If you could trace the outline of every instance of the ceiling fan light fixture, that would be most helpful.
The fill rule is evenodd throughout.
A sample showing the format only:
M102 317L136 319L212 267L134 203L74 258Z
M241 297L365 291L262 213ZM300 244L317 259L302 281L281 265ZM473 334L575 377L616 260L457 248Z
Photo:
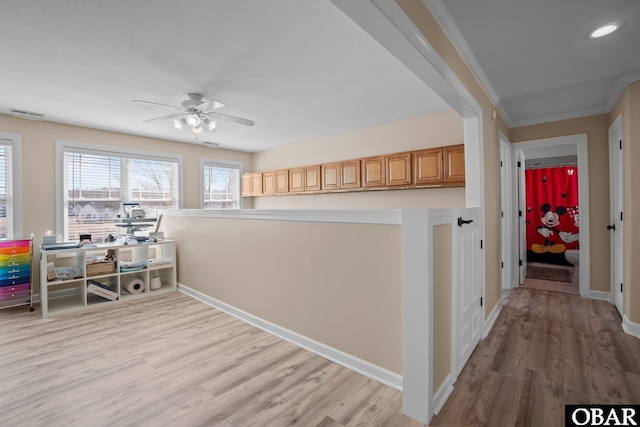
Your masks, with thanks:
M216 127L216 121L207 120L207 126L209 131L214 131Z
M174 126L181 131L186 124L186 120L183 118L179 119L174 119Z
M186 119L186 123L190 126L194 128L199 127L201 122L201 121L200 117L196 114L189 114Z
M192 130L194 134L198 135L202 133L203 133L204 129L202 126L195 126L197 127L193 127Z
M600 26L592 30L587 33L587 39L593 39L600 38L611 34L619 30L625 25L625 21L614 21Z

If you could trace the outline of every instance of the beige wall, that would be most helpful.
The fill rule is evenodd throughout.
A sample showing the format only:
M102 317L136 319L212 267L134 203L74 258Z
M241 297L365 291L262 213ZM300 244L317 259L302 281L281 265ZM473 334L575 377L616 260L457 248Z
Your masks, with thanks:
M202 218L165 216L165 234L177 240L178 281L184 285L256 316L401 375L403 371L402 306L402 246L400 226L388 225L353 224Z
M184 208L200 208L200 158L205 157L242 162L246 171L252 168L252 155L248 153L206 148L198 145L143 137L98 130L74 126L20 119L5 115L0 115L0 131L22 135L23 159L23 190L24 234L34 232L36 244L41 243L45 230L55 230L55 140L59 139L105 145L171 153L179 153L183 155L184 174ZM35 291L39 293L39 286L36 279ZM251 207L251 200L246 207Z
M623 118L624 164L624 277L625 288L624 312L628 319L636 323L640 322L640 265L637 261L640 257L640 226L638 222L639 215L634 212L640 212L640 171L637 167L640 163L640 82L636 82L628 86L612 110L609 117L609 123L613 124L621 114Z
M463 142L463 120L454 110L441 113L427 115L290 145L254 154L254 172L260 172L346 160L370 156L442 146L455 145ZM260 197L254 198L254 209L383 209L465 207L465 195L464 188L447 188L441 189L401 190L305 195Z
M433 227L433 247L439 250L434 251L433 267L434 265L433 280L434 285L433 294L434 306L433 317L434 328L433 345L433 368L434 372L433 391L437 391L451 372L451 347L452 343L451 328L452 275L452 248L451 227L450 223Z
M500 302L501 294L500 270L501 254L500 225L500 207L499 144L499 130L509 137L510 132L504 120L499 114L496 120L490 120L490 110L496 108L490 100L436 20L426 7L422 0L396 0L400 6L460 80L482 108L483 112L484 185L484 196L485 251L485 315L489 316Z
M590 267L591 289L606 292L610 292L610 232L605 228L610 221L609 200L609 153L608 138L609 114L601 114L592 116L528 126L511 129L511 142L518 142L586 133L588 140L589 186L590 242Z

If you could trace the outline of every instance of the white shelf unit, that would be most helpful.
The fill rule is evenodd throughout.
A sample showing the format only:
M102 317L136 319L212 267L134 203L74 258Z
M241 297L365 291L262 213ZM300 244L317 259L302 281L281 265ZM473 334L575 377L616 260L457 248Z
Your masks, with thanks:
M47 317L105 306L177 290L177 282L175 244L171 239L157 242L128 245L107 243L92 247L52 250L40 250L40 299L43 317ZM88 276L87 271L87 261L93 258L106 256L109 250L113 250L115 258L115 271ZM115 301L86 291L92 280L105 286L117 295ZM64 279L58 278L49 281L47 276L48 268L51 264L58 270L62 267L69 267L74 275ZM129 271L125 269L130 262L143 264L145 267ZM126 290L131 289L133 293Z

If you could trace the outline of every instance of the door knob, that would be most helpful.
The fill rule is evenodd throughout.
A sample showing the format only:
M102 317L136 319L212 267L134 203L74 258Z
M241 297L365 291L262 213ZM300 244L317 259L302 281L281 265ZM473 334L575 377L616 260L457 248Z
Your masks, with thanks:
M615 224L613 225L607 225L607 229L610 230L614 230L615 232Z

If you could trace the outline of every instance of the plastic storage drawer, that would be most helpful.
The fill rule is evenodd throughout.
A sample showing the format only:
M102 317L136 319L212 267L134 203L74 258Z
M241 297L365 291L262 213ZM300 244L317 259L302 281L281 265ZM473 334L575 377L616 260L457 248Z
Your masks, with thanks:
M18 291L10 293L1 293L0 296L0 301L4 300L8 300L16 298L29 297L30 295L30 291L28 290L24 290L22 291Z
M9 293L20 291L29 290L31 285L30 283L25 283L25 284L10 286L0 286L0 294L4 294Z

